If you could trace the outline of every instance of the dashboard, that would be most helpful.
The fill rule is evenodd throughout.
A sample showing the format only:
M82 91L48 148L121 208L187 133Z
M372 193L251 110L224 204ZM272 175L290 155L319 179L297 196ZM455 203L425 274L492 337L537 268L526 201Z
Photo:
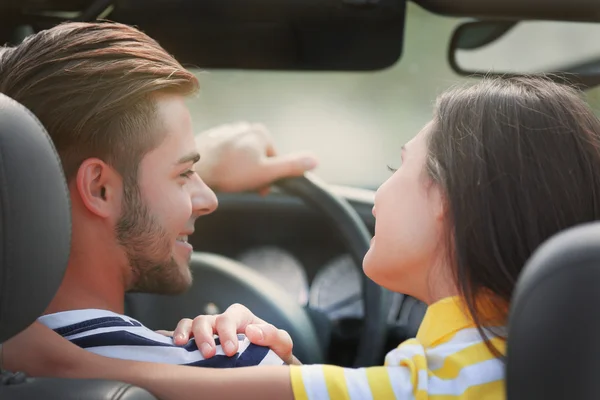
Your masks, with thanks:
M330 347L329 361L341 365L347 364L343 357L355 349L364 313L362 294L361 268L355 264L345 248L334 227L299 199L280 192L275 191L267 197L249 193L237 194L219 194L219 208L214 214L200 218L196 223L196 232L190 239L196 251L217 253L236 260L271 280L282 288L300 305L306 309L320 331L332 333L323 337L324 347ZM415 336L426 309L424 304L408 296L390 292L388 300L389 349L396 347L401 341ZM374 219L371 213L374 192L334 186L334 192L346 198L359 214L371 232L374 228Z
M325 313L330 320L334 321L346 318L362 318L364 314L362 303L361 279L358 269L348 254L341 255L329 261L319 269L310 285L307 277L306 269L299 260L286 250L273 246L253 247L236 258L245 265L267 277L280 286L301 305Z

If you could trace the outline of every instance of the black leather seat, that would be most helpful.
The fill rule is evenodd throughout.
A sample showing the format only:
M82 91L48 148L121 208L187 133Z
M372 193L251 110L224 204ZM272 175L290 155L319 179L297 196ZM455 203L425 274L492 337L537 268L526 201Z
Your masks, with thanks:
M59 159L45 130L34 116L21 105L0 93L0 344L30 325L45 309L55 294L63 277L69 255L71 229L69 196ZM0 400L25 399L103 399L139 400L156 399L149 392L127 384L113 381L27 378L22 375L3 371L0 381Z
M509 326L507 354L507 396L509 400L575 399L582 400L600 399L600 223L589 223L565 231L546 241L531 258L521 275L512 300Z

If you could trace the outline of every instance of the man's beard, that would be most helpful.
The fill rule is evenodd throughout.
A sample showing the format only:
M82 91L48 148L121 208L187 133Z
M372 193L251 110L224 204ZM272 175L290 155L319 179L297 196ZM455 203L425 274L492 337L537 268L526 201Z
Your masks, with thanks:
M191 272L189 268L189 259L186 266L178 265L172 253L172 242L167 232L151 215L148 207L141 197L137 183L130 183L124 186L122 213L116 227L116 236L119 243L125 250L131 270L132 279L129 283L128 292L135 292L161 294L180 294L187 290L191 284Z

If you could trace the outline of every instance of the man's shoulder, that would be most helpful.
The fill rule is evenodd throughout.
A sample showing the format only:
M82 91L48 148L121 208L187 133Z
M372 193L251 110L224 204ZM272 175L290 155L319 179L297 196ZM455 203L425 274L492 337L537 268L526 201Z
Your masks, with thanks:
M80 334L97 329L103 328L128 327L139 327L147 329L138 321L132 318L106 310L96 309L79 309L65 311L44 315L38 318L38 321L45 325L59 334L64 337Z
M73 343L94 353L109 357L142 361L215 368L230 368L261 365L280 365L284 362L274 353L267 348L253 344L243 335L238 335L238 353L231 357L225 355L218 338L216 339L217 351L215 356L205 360L193 339L183 346L176 346L173 342L172 338L164 336L146 327L135 319L108 311L87 309L88 310L74 310L40 316L39 321Z
M166 337L151 330L135 319L106 310L90 309L82 309L78 310L70 310L42 316L37 320L79 347L90 349L104 348L105 355L112 356L115 351L119 351L118 346L173 346L172 338Z

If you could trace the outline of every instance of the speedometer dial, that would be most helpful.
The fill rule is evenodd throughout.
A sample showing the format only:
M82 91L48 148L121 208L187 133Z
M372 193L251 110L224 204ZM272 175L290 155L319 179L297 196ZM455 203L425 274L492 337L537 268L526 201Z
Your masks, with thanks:
M280 248L273 246L264 246L262 247L253 248L237 257L238 261L267 277L280 286L289 294L296 299L301 306L306 306L308 298L308 281L302 264L292 255L288 252Z
M320 270L316 275L310 290L309 301L309 307L319 310L327 314L331 320L337 320L345 318L362 318L364 315L364 309L362 295L362 282L360 272L350 255L343 255L333 260Z

